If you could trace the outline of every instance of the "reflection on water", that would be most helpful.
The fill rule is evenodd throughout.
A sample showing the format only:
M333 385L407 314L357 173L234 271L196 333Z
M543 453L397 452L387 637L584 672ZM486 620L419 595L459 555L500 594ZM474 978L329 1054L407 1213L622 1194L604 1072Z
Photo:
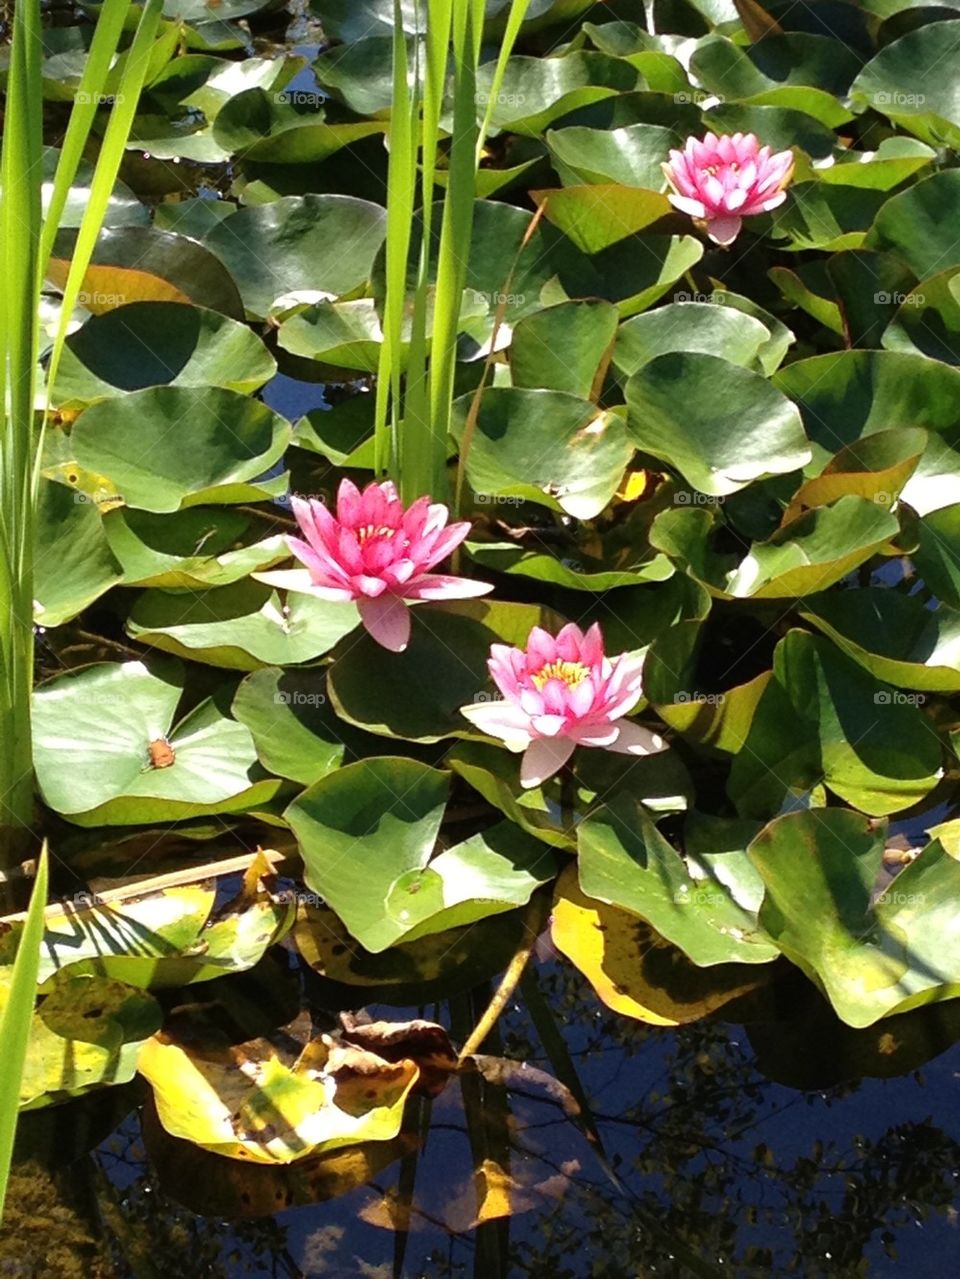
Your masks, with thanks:
M13 1184L7 1226L0 1240L0 1275L201 1276L473 1277L528 1276L556 1279L652 1275L888 1275L900 1268L913 1279L956 1272L960 1108L955 1104L960 1070L960 1002L941 1004L857 1033L840 1026L806 984L789 976L747 1026L705 1021L676 1031L645 1027L607 1012L574 970L547 962L536 973L590 1105L602 1148L587 1138L534 1068L561 1075L567 1067L548 1060L525 1009L515 1003L484 1051L529 1063L501 1084L473 1075L451 1083L435 1101L414 1106L400 1141L285 1170L261 1170L206 1154L168 1139L150 1114L139 1114L135 1090L114 1090L30 1118ZM454 1031L474 1009L453 1006ZM410 1010L443 1020L446 1009Z

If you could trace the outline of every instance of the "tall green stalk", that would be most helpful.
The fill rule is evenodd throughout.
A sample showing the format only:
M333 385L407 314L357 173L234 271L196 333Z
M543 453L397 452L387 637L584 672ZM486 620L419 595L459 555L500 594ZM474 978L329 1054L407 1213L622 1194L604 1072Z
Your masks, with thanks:
M0 1007L0 1059L3 1063L4 1088L0 1094L0 1216L1 1220L12 1155L18 1115L20 1086L25 1063L36 998L48 881L48 856L45 844L42 850L30 905L18 947L5 1006Z
M12 866L30 849L33 814L33 784L30 712L33 677L33 554L43 428L35 429L39 355L39 309L43 280L59 222L115 58L130 0L105 0L90 49L58 163L46 220L42 216L42 140L41 29L39 0L19 0L15 6L0 171L0 230L4 288L0 292L0 401L4 424L0 437L0 870ZM147 0L124 66L100 152L65 291L59 328L50 357L47 381L48 402L69 322L103 222L147 71L161 15L162 0Z
M425 0L427 23L411 70L399 4L395 5L394 48L394 95L389 133L388 209L383 343L379 362L375 437L378 470L393 472L406 502L426 493L441 499L447 497L446 462L455 380L457 335L472 232L477 172L506 64L530 1L513 0L482 121L478 123L477 77L481 59L484 0ZM437 244L434 226L434 197L444 104L452 111L447 175ZM415 269L409 260L417 169L420 173L420 219L422 231ZM401 337L405 316L409 314L409 339L404 347ZM415 280L411 298L406 291L411 275Z

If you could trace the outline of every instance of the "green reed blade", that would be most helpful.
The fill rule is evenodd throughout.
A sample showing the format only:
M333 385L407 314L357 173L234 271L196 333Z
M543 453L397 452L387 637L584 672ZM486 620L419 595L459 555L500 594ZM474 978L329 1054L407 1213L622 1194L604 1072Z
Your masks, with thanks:
M0 1059L3 1063L4 1089L0 1097L0 1220L2 1215L12 1156L18 1116L19 1092L27 1053L36 997L48 885L48 850L45 842L39 860L38 871L15 960L6 1004L0 1012Z

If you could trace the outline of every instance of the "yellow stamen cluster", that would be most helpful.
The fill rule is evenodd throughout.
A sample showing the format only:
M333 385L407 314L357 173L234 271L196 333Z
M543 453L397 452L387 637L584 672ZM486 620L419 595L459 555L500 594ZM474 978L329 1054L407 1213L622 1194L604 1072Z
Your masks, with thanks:
M395 528L387 526L377 526L373 524L369 524L359 527L356 531L356 535L361 545L366 541L376 536L392 537L397 531Z
M543 666L541 670L531 676L532 682L540 692L550 679L558 679L571 688L578 686L589 674L589 668L582 663L558 659Z

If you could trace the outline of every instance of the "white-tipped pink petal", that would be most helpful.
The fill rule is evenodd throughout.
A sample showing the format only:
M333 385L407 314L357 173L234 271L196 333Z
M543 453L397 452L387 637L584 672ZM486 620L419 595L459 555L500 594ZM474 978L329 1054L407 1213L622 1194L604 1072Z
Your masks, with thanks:
M516 751L525 749L532 739L528 730L529 722L528 717L516 706L508 702L495 701L470 704L461 708L461 714L483 733L503 740L509 749Z
M409 609L400 596L390 593L374 597L361 597L357 603L363 625L374 640L385 648L393 652L403 652L409 643L411 627Z
M413 600L437 600L461 598L474 598L485 594L493 589L492 584L450 575L434 574L426 574L409 582L402 588L404 597Z
M354 598L354 592L347 588L326 587L315 583L308 569L292 569L288 570L271 570L250 574L253 579L272 587L294 593L307 594L329 601L341 603L352 602Z
M660 735L630 721L620 721L617 738L607 749L619 753L641 756L659 753L667 749L667 743Z
M669 193L667 198L674 207L692 217L699 218L705 218L707 211L705 204L700 200L673 193Z
M575 744L570 738L547 738L534 740L525 750L521 765L521 786L526 789L537 787L562 768L573 752Z

